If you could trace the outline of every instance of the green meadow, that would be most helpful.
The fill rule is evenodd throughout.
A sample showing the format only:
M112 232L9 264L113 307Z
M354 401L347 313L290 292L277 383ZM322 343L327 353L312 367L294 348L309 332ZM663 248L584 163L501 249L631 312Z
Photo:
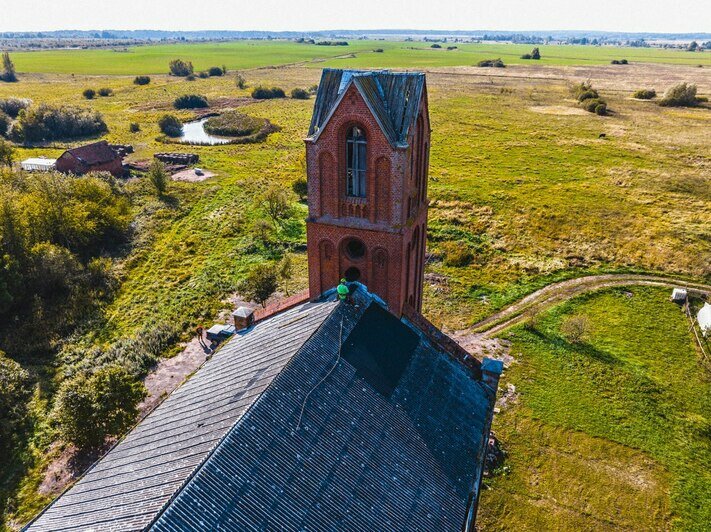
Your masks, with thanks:
M166 73L168 61L177 57L193 61L196 71L223 64L229 69L245 69L301 63L306 63L315 68L327 66L347 68L378 68L383 67L414 68L476 65L479 60L500 57L508 64L565 65L592 65L609 64L612 59L626 59L631 62L695 65L700 64L711 66L711 54L651 48L638 48L605 46L539 45L542 57L539 61L522 60L520 56L531 51L532 45L475 43L469 44L443 43L441 49L432 49L428 43L416 42L353 40L346 46L322 46L275 40L271 41L239 41L219 43L162 44L129 47L114 50L104 49L36 51L14 53L13 58L19 72L88 75L129 75ZM447 46L457 46L457 50L446 50ZM380 48L384 52L373 52Z
M306 287L304 205L293 198L291 218L260 244L255 228L266 216L257 198L274 183L286 189L305 172L304 140L314 100L250 100L250 89L259 84L282 87L287 92L317 84L323 66L427 68L432 133L428 254L424 312L434 323L449 330L461 329L553 281L599 272L651 272L711 283L711 161L708 150L711 109L666 108L629 98L633 88L655 88L658 93L680 80L698 83L701 96L711 92L707 54L653 49L569 46L541 46L541 62L518 60L531 46L474 44L450 51L412 42L354 41L347 47L327 47L272 41L131 47L128 51L88 50L13 53L22 81L0 84L0 97L30 97L34 102L87 107L101 111L110 130L105 139L136 147L128 161L145 161L158 151L199 152L201 167L217 175L200 183L171 182L166 199L157 199L141 177L125 183L135 218L133 241L112 266L121 285L97 318L70 340L81 346L107 345L159 323L174 324L187 338L196 324L216 320L253 264L278 260L287 248L294 256L296 273L288 288L293 291ZM516 385L517 398L496 417L494 428L508 454L507 470L487 481L480 512L481 529L702 529L709 518L709 369L701 365L683 316L660 289L599 292L552 309L529 327L511 332L513 363L501 383ZM50 356L38 365L22 360L39 382L32 405L33 429L23 448L0 464L0 505L7 527L25 522L55 495L41 490L49 466L61 451L46 420L55 385L62 379L61 361ZM270 121L282 128L260 144L195 147L160 143L157 122L178 95L204 94L216 110L232 108ZM193 60L197 71L216 64L243 71L249 88L237 89L232 75L189 81L165 75L169 59ZM604 118L581 110L570 96L570 85L589 77L614 112ZM585 314L591 323L590 335L580 345L567 342L559 330L567 316ZM57 143L42 147L17 147L17 158L59 155L70 143ZM469 66L487 57L500 57L513 66L495 77L490 69L436 67ZM449 244L469 251L471 259L458 267L445 261ZM83 89L111 87L114 96L85 101ZM634 63L628 70L595 67L623 57ZM151 84L137 87L131 80L136 74L151 74ZM192 111L179 111L183 120L194 118Z

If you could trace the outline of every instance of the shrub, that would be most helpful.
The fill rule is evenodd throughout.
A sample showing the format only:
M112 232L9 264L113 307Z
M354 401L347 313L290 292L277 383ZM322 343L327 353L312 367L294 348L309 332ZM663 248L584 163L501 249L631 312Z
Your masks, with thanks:
M200 71L197 75L200 79L206 79L210 76L209 75L208 73L204 71Z
M152 79L148 76L136 76L134 79L133 83L136 85L141 85L139 86L148 85Z
M92 99L96 96L96 92L94 89L88 88L84 90L82 94L85 99Z
M114 95L113 94L113 90L109 88L100 88L98 91L98 95L102 97L106 97Z
M294 99L299 99L304 100L309 99L310 95L308 91L304 89L300 88L294 88L291 92L291 97Z
M176 115L166 114L161 117L158 122L159 127L162 132L166 135L170 137L178 137L182 135L182 131L183 125L180 119L175 116Z
M440 44L435 43L431 45L431 48L436 49L440 49L442 48Z
M243 75L239 73L238 72L235 76L235 83L238 89L245 89L247 85L246 86L246 81Z
M58 390L52 412L53 420L57 423L60 436L63 440L74 444L81 448L90 448L100 446L107 436L118 436L127 430L134 422L138 413L137 404L148 394L143 384L137 381L124 369L116 364L99 369L93 375L80 374L63 382Z
M3 69L0 75L0 81L10 82L14 82L18 81L16 74L15 67L9 55L9 52L3 52L2 57Z
M381 48L377 48L373 50L373 52L378 53L382 53L385 51Z
M4 112L12 118L17 118L20 111L29 107L32 101L28 99L12 98L0 100L0 111Z
M292 190L299 198L302 201L307 197L308 193L308 188L307 181L304 177L300 177L295 180L292 184Z
M456 46L448 46L447 49L449 51L455 50L459 48Z
M129 126L129 131L132 133L136 133L140 131L140 126L138 123L132 122Z
M656 96L656 91L653 89L640 89L633 93L632 97L638 99L643 99L647 100L652 99Z
M210 134L233 137L240 137L254 134L258 132L266 123L265 119L256 118L236 111L229 111L218 116L209 118L204 125L204 130Z
M444 254L444 266L461 267L468 265L474 258L472 253L466 243L462 242L445 242L440 246Z
M176 59L169 62L169 71L171 75L179 77L185 77L193 74L193 64L189 61L184 61L180 59Z
M591 99L599 98L598 92L593 88L589 82L583 82L573 86L571 90L574 96L579 102L583 102L584 100Z
M540 60L541 57L539 48L538 47L534 47L530 55L531 55L531 59L536 60Z
M182 109L205 108L209 106L207 99L203 96L195 94L185 94L187 95L182 95L175 99L173 106L177 109Z
M282 225L286 219L290 217L292 212L287 191L276 185L267 189L259 198L259 202L270 218L278 225Z
M532 58L531 54L523 54L521 57L521 59L528 60L532 59Z
M267 300L271 297L278 287L278 272L274 266L267 264L257 264L249 273L239 286L239 292L246 297L264 306Z
M194 81L196 80L196 76L195 75L191 73L185 77L186 81Z
M488 60L483 60L478 62L477 65L479 67L490 67L503 68L506 66L505 65L501 59L486 59Z
M284 98L285 94L284 90L278 87L269 88L262 86L258 86L253 90L251 94L252 98L257 99L265 99Z
M45 104L40 104L39 106L27 109L19 115L11 131L11 137L16 141L33 142L51 140L70 139L97 135L105 133L108 129L101 114L94 110L72 107L55 107Z
M598 98L589 98L584 100L581 104L584 109L589 112L595 113L599 115L605 115L607 112L606 102L602 99Z
M588 319L585 315L569 316L561 325L560 328L562 334L567 341L574 344L581 343L586 338L590 328L590 324Z
M692 107L698 105L705 100L696 96L697 92L697 88L695 84L680 83L668 89L664 94L662 99L658 104L662 106L681 107Z
M214 66L208 69L208 72L209 76L223 76L225 72L222 67Z
M31 394L29 374L15 361L7 357L0 350L0 451L7 451L10 447L16 427L24 420L26 413L26 406Z
M148 172L148 177L149 181L154 188L158 197L162 197L166 193L169 178L165 166L162 161L155 159L152 162Z
M4 112L0 111L0 136L5 137L10 127L12 119Z

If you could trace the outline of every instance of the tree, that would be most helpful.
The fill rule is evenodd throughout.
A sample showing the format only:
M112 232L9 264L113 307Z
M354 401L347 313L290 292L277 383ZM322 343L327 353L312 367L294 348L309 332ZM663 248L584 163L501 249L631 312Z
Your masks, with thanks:
M278 275L276 270L273 265L267 264L257 264L249 273L240 285L239 290L244 296L260 304L265 308L266 302L274 293L278 286Z
M180 59L177 59L170 61L169 66L170 74L176 76L181 77L185 77L193 74L193 64L189 61L184 61Z
M57 424L60 438L81 448L90 448L100 446L107 436L118 436L127 430L133 423L138 413L137 406L147 393L143 384L137 381L124 369L116 365L110 365L100 369L91 375L83 373L64 381L58 390L52 412L52 417Z
M0 110L0 137L6 136L12 122L12 120L7 114Z
M11 167L14 161L14 148L10 143L0 140L0 166L4 166Z
M294 193L298 196L300 201L302 201L307 197L308 193L308 186L307 181L304 177L300 177L295 180L292 184L292 189Z
M279 279L282 283L286 295L288 296L289 292L288 285L292 278L294 272L292 256L288 253L283 257L278 266L278 275Z
M157 159L154 159L148 171L148 177L150 182L156 190L158 197L162 197L166 193L169 178L164 163Z
M531 59L535 60L539 60L541 57L540 52L538 47L534 47L531 53Z
M695 84L680 83L668 89L664 94L662 99L658 104L662 106L679 107L695 107L705 99L697 97L697 88Z
M260 201L262 206L268 215L277 225L281 226L286 219L291 215L291 207L289 204L289 199L286 191L281 187L274 185L267 189L267 191L261 196Z
M18 81L16 74L15 67L9 55L9 52L4 52L2 55L3 71L0 75L0 80L8 82L14 82Z
M586 315L576 315L574 316L569 316L562 324L560 328L563 335L570 343L578 344L585 340L590 329L590 322Z
M697 42L695 41L691 41L687 48L688 51L697 51L699 48L699 46Z
M32 392L29 383L29 374L18 363L7 357L0 350L0 452L8 449L12 440L12 436L16 428L22 421L26 413L26 405Z

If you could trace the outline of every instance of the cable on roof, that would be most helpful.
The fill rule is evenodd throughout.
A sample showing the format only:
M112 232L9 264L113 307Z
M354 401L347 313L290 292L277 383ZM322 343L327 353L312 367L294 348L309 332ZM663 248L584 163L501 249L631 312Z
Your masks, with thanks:
M331 374L335 369L340 361L341 356L342 342L342 336L344 316L342 314L341 319L339 335L338 351L337 358L334 364L324 377L317 382L314 386L306 395L303 402L298 420L295 429L297 431L299 430L302 419L307 401L310 396Z

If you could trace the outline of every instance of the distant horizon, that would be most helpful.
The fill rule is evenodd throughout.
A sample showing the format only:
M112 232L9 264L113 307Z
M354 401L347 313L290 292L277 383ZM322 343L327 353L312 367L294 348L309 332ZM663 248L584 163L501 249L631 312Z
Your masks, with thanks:
M635 0L599 0L594 7L581 6L567 0L544 0L536 3L529 0L498 0L494 2L478 2L470 0L441 0L434 9L429 2L404 0L362 0L350 7L335 7L330 0L302 0L298 3L279 0L260 0L258 7L253 0L205 0L199 3L189 0L124 0L119 3L109 2L99 5L93 0L3 0L3 16L0 22L0 32L91 31L108 25L127 28L119 31L152 31L140 28L152 28L156 31L259 31L271 32L297 31L344 31L346 27L361 28L355 31L374 31L379 28L419 31L485 31L481 30L458 30L452 28L488 28L493 32L569 31L627 33L690 34L707 33L711 27L711 3L694 0L677 0L672 7L666 0L650 0L642 6ZM536 30L532 28L561 28L557 30ZM226 25L233 26L232 30L220 29ZM323 30L303 30L310 27Z

